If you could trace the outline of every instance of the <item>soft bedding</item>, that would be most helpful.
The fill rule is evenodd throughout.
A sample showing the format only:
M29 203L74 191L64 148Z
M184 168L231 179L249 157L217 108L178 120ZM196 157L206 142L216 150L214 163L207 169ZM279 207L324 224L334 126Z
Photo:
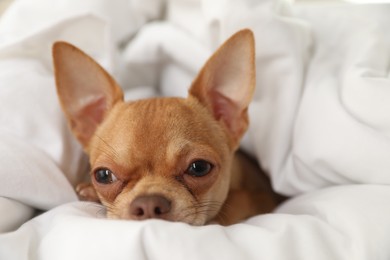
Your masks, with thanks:
M150 0L85 0L81 1L17 0L0 19L0 162L2 167L0 173L0 259L277 259L390 259L390 76L389 72L390 56L390 5L354 6L350 5L290 6L285 1L271 0L252 1ZM251 126L241 147L257 158L269 175L276 191L292 197L271 214L258 216L229 227L214 225L195 227L186 224L152 220L140 222L104 219L104 209L96 204L77 201L73 187L83 179L88 169L87 161L80 147L69 132L56 98L50 49L55 40L66 40L80 47L100 62L117 80L126 91L128 100L159 95L184 96L195 74L213 50L231 34L244 27L252 28L256 38L257 88L250 112Z

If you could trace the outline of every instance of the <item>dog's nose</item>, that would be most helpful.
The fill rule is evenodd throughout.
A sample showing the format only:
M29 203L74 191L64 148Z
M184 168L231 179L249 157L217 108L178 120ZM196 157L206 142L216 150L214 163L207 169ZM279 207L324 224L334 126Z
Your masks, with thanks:
M162 219L170 212L171 208L171 202L163 196L159 195L147 195L145 196L140 196L134 199L130 205L130 214L137 219L141 220L153 218L158 218Z

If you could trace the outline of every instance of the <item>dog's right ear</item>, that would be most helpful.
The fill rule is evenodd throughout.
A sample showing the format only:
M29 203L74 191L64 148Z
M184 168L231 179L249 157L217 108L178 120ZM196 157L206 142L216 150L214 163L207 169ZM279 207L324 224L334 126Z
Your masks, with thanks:
M61 105L65 113L71 128L74 134L84 147L86 148L97 127L103 120L107 112L118 102L123 100L123 92L112 77L98 64L89 56L71 44L64 42L56 42L53 46L53 57L57 90Z

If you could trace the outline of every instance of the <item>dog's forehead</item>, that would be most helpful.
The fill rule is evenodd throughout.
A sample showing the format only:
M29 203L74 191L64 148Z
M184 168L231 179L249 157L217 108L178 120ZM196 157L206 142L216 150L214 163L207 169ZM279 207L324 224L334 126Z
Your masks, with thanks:
M117 119L126 124L130 129L132 135L141 138L147 137L152 138L157 138L161 141L161 138L178 137L178 135L188 135L188 139L192 135L198 138L201 134L194 128L199 127L208 127L208 115L199 111L199 108L191 106L186 99L178 98L157 98L125 103L118 114Z
M131 156L133 161L140 160L145 160L145 158L165 157L181 152L185 152L192 144L205 144L213 146L222 146L223 137L221 134L221 128L205 108L186 99L176 98L157 98L127 103L120 104L112 110L97 132L100 145L109 146L109 150L115 150L115 156L118 161L128 161Z

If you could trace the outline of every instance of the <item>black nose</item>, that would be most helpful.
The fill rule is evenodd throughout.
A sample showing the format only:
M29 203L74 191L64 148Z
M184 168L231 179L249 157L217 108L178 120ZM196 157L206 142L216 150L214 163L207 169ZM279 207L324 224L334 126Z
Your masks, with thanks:
M163 196L159 195L147 195L145 196L140 196L135 198L130 205L130 213L135 219L144 220L144 219L157 218L163 219L169 213L171 209L171 202Z

